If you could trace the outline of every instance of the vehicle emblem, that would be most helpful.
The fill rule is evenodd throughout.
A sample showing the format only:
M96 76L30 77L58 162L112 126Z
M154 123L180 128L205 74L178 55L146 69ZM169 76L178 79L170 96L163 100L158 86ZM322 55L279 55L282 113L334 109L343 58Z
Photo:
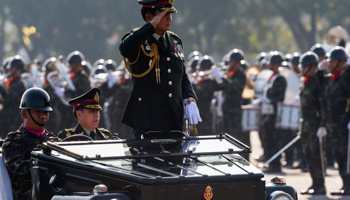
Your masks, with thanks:
M97 103L99 100L99 96L97 91L94 97L94 99Z
M202 196L204 200L211 200L213 198L214 194L213 189L208 185L204 191L203 190Z

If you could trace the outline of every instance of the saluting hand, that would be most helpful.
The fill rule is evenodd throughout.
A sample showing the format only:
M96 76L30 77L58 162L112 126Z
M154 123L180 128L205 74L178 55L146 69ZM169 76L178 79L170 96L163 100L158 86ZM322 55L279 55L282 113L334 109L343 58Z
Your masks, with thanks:
M168 11L164 10L166 11L163 11L154 17L153 18L150 22L153 26L155 28L156 28L162 18Z

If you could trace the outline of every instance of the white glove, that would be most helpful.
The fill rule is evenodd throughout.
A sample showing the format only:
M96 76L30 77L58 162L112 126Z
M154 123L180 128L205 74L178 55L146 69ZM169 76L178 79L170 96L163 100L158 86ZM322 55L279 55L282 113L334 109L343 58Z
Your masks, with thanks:
M326 69L328 69L329 64L325 58L324 60L319 63L318 66L318 70L323 71Z
M219 79L223 78L223 76L221 72L216 69L213 69L211 76L214 78L219 78Z
M300 96L298 95L294 97L293 100L294 105L295 104L299 104L300 102Z
M326 136L327 135L327 131L325 127L319 127L318 131L317 132L317 137L321 138Z
M56 95L61 98L62 97L64 96L65 89L64 88L56 87L55 90Z
M256 99L251 102L251 106L255 107L256 106L260 105L262 101L261 102L261 98L258 98Z
M348 127L349 132L350 130L350 123L349 121L347 128Z
M198 108L196 104L197 103L191 102L190 104L186 105L185 114L185 118L187 118L188 119L190 124L194 124L195 125L199 123L197 122L202 122L202 120L200 116Z
M270 99L269 99L266 97L261 97L261 101L264 103L270 103L271 102Z
M107 75L107 80L108 88L111 88L116 82L116 77L114 75L110 74Z
M347 65L350 66L350 56L347 61Z

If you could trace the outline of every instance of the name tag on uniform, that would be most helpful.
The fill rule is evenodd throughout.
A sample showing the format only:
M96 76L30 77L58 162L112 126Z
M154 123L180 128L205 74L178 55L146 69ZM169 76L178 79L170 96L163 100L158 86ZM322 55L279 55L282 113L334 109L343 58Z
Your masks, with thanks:
M268 103L262 103L261 106L261 113L264 115L270 115L274 114L274 108L272 104Z

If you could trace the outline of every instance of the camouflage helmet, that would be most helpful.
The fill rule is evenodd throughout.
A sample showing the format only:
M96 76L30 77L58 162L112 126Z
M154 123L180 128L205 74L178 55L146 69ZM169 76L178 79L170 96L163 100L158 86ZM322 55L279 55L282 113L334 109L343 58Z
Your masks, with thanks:
M229 55L229 61L233 61L232 60L236 61L240 61L244 59L244 52L242 50L238 49L234 49L232 50L228 53Z
M300 57L300 60L299 69L306 67L317 66L319 61L319 59L316 53L309 51L305 53Z
M208 55L206 55L202 57L198 62L197 69L200 70L206 70L211 69L211 67L215 64L215 60L213 59L214 58Z
M81 52L77 51L73 51L75 52L71 52L67 57L67 61L69 65L70 64L80 63L85 60L84 56Z
M336 46L337 47L332 48L330 52L329 52L330 54L329 58L327 60L328 62L333 60L337 60L342 61L340 60L347 61L348 57L348 53L347 55L345 48L344 47Z
M34 87L36 88L31 88L26 90L23 94L21 99L19 108L23 110L26 109L31 109L45 111L50 111L54 110L51 107L51 102L50 97L46 91L40 88Z
M323 48L321 44L317 43L318 44L313 45L310 50L312 52L316 53L319 57L321 56L325 56L326 53L324 48Z

